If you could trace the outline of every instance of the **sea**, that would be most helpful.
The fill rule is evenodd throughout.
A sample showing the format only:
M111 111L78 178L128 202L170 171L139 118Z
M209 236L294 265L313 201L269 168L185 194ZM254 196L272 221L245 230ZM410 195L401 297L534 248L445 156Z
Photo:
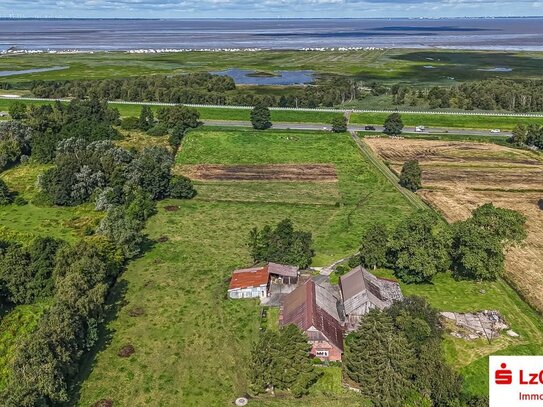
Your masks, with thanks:
M124 19L0 19L0 51L19 50L62 51L68 50L97 51L173 50L236 49L305 49L338 48L431 48L497 50L543 50L543 18L477 18L455 19L191 19L156 19L152 20Z

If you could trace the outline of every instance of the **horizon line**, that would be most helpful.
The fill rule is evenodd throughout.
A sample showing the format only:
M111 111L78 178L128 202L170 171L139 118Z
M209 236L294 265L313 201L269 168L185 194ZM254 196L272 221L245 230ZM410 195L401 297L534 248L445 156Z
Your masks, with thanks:
M512 16L446 16L424 17L332 17L328 18L318 17L200 17L182 18L160 17L151 18L147 17L20 17L0 16L0 20L141 20L156 21L165 20L176 21L199 20L442 20L465 19L534 19L543 18L543 15L516 15Z

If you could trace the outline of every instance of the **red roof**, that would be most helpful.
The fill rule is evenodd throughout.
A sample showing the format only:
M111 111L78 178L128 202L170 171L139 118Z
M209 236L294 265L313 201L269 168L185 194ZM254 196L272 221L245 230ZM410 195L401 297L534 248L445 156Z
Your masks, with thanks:
M295 324L304 332L313 327L319 331L328 341L343 352L343 329L338 321L317 304L315 283L309 279L305 284L298 286L296 289L286 296L283 302L281 325Z
M230 283L229 289L240 289L254 287L258 287L267 284L269 280L268 266L263 266L265 267L236 270L233 273L231 278Z

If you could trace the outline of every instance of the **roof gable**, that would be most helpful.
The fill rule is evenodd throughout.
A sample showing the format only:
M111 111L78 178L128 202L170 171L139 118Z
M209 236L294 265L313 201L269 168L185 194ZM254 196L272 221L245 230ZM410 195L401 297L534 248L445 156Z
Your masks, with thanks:
M358 266L340 278L340 286L343 298L346 314L352 313L368 301L375 306L381 309L391 305L393 301L402 300L403 298L399 284L395 281L387 279L382 279L375 276L362 267Z

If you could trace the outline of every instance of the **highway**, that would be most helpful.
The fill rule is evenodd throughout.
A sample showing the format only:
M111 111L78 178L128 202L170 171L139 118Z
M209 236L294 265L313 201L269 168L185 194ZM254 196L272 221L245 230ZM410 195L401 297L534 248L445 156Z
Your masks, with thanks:
M511 136L511 132L502 132L498 134L491 133L488 131L481 130L463 129L452 128L448 129L444 128L428 128L423 132L416 132L414 127L405 127L402 133L413 134L420 134L439 135L448 134L459 135L486 136L490 137L497 136ZM277 129L313 130L331 130L331 126L329 125L305 123L295 123L277 122L273 124L272 128ZM251 123L247 121L208 120L203 120L204 125L213 126L238 127L252 127ZM365 131L364 125L348 125L348 131L352 132ZM374 132L378 134L383 132L383 126L374 126L376 130L374 131L368 131L369 133Z

